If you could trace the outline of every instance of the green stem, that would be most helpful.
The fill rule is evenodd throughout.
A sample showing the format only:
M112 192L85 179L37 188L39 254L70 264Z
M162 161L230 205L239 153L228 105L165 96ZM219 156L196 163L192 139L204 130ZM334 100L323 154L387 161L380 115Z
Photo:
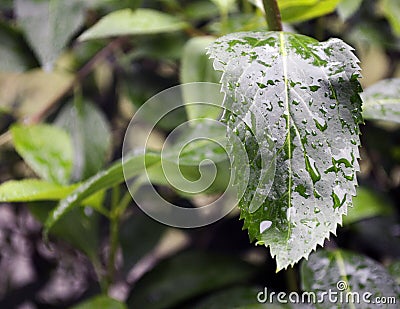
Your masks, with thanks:
M268 27L270 31L282 31L282 25L280 11L276 0L263 0L263 4L265 12L265 16Z

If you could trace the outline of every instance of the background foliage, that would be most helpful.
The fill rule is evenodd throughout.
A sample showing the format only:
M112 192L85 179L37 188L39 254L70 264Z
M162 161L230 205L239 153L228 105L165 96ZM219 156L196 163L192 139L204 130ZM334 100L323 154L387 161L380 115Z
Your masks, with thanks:
M275 274L276 265L266 249L250 243L236 212L212 225L192 230L179 230L164 226L150 219L134 206L126 193L120 160L123 135L130 119L137 108L153 95L171 86L192 81L219 81L220 75L213 69L204 49L218 37L233 31L268 31L260 2L209 0L187 1L163 0L158 1L112 0L7 0L0 3L0 183L0 308L171 308L194 307L203 308L262 307L267 305L257 304L256 294L266 286L271 291L321 290L336 285L338 273L346 275L351 286L361 291L367 288L372 293L398 297L400 242L399 206L400 194L399 101L400 3L396 0L325 0L279 1L285 30L310 36L322 41L337 36L354 47L362 69L362 76L365 125L361 126L361 155L358 194L344 224L324 247L300 265ZM168 132L189 117L184 111L159 124L154 144L160 145ZM182 205L198 205L203 197L190 199L162 185L162 179L158 179L159 190L168 199ZM54 209L58 204L71 211L61 217ZM149 154L148 163L156 165L160 158ZM49 242L43 241L43 230L49 233ZM363 284L365 276L378 279Z

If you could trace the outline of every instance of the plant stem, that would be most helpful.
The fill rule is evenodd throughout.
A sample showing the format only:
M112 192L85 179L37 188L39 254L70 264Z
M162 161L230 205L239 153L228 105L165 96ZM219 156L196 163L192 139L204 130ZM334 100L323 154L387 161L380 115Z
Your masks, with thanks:
M268 27L270 31L282 31L281 14L276 0L263 0L263 4L265 12L265 16Z

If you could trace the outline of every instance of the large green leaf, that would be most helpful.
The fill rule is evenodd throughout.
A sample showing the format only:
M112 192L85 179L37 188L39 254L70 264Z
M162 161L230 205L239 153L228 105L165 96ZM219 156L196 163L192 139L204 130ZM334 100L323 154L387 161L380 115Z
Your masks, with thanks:
M397 0L382 0L382 8L383 12L390 23L394 33L399 36L400 36L400 18L399 20L400 12L400 2Z
M302 287L304 291L313 292L317 294L320 300L322 294L329 291L336 292L337 300L335 304L335 308L359 308L398 308L398 305L388 303L384 305L380 305L375 302L377 297L393 297L398 300L400 296L400 289L394 278L390 276L384 267L371 259L361 255L340 250L330 251L321 250L309 256L309 261L302 263L301 271ZM319 302L315 304L317 308L332 308L332 303L329 302L326 294L325 302ZM346 299L353 300L357 293L361 302L345 303ZM363 296L364 296L372 303L363 302ZM346 297L346 293L352 293L353 296ZM340 291L343 297L339 298Z
M364 104L363 105L363 116L365 119L376 120L383 120L396 122L400 122L400 78L389 79L383 80L371 86L366 89L362 96Z
M11 130L14 145L18 153L31 168L41 177L46 180L57 183L62 184L68 183L72 168L73 162L72 144L70 136L62 129L49 125L41 124L39 125L26 126L20 125L14 125Z
M101 20L92 27L84 32L78 39L83 40L125 35L136 35L169 32L180 30L186 27L186 24L178 18L165 13L150 9L138 9L133 11L129 9L123 9L111 13L102 18Z
M246 148L249 159L250 179L245 194L240 200L241 216L252 240L257 239L260 243L270 246L272 255L277 257L277 270L283 269L305 257L335 231L355 194L356 176L358 169L359 124L361 120L361 100L358 95L361 90L358 80L359 74L358 60L351 51L350 47L337 38L321 43L309 37L281 32L245 32L231 34L217 40L210 48L211 57L215 58L214 67L224 72L221 82L227 99L223 105L232 112L227 113L226 120L233 133L239 136ZM237 184L243 183L243 160L237 157L234 163ZM275 177L271 174L274 159L276 163ZM230 153L236 155L234 138ZM275 155L271 157L271 144L276 148Z
M145 308L150 309L175 307L179 308L179 303L197 296L219 288L248 280L254 273L254 268L250 265L240 260L215 254L208 254L201 252L185 252L163 261L158 264L155 268L140 279L135 285L127 302L131 308Z
M37 55L42 65L46 70L51 69L55 61L74 34L83 24L84 20L84 5L83 1L77 0L50 0L46 1L28 0L15 0L15 10L18 23L22 28L29 43Z
M74 167L72 177L75 180L85 179L91 176L101 170L104 164L111 145L111 133L109 125L103 113L94 105L88 102L83 102L79 107L72 104L65 106L54 123L65 129L71 136L73 145L74 159Z
M70 308L71 309L100 309L98 308L105 309L127 309L126 305L123 303L107 296L103 295L99 296L97 296L88 300L87 300L82 303Z

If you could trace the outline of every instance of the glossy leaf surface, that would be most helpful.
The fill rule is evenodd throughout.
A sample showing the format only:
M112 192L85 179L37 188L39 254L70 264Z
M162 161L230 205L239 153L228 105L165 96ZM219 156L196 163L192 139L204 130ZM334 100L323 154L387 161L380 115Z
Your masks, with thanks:
M358 80L359 68L351 47L337 38L321 43L309 37L281 32L242 32L228 35L217 40L210 48L211 57L215 59L214 68L223 72L221 81L227 97L225 107L232 111L225 119L236 135L240 137L246 149L250 164L250 178L246 192L240 202L241 216L252 240L270 247L272 255L277 257L278 270L294 264L324 242L342 221L342 215L346 213L355 191L358 162L359 129L358 125L361 121L361 100L358 94L361 90ZM236 182L240 184L243 179L243 163L239 157L236 161L237 177ZM272 169L274 160L276 164L275 178ZM271 140L276 153L271 155ZM230 151L235 155L235 144Z

